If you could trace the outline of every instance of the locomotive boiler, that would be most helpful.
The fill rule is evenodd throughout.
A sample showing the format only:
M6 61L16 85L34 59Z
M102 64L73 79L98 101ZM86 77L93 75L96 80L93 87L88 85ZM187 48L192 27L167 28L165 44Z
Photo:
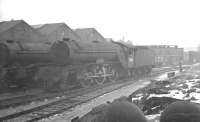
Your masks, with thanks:
M51 62L51 59L49 53L50 46L48 44L40 43L36 42L38 43L31 42L33 43L27 42L29 43L23 43L10 40L6 40L8 41L0 42L0 77L1 85L0 87L6 88L12 86L23 86L28 84L31 85L31 83L27 81L33 81L31 80L34 75L33 69L32 68L37 65Z
M58 41L53 44L49 52L51 56L53 62L56 64L63 65L61 66L57 66L49 67L49 66L41 68L37 76L38 78L49 82L50 80L54 79L56 80L51 83L56 83L57 81L62 82L60 86L61 87L65 86L65 88L71 86L79 84L84 87L89 87L93 85L99 85L103 84L108 81L115 81L120 75L118 71L122 71L122 66L120 62L119 61L119 55L123 55L121 56L122 58L124 54L119 45L109 42L99 42L95 40L96 41L90 42L84 42L67 39L63 39L63 41ZM124 74L125 73L120 73L120 74Z
M45 62L50 62L50 58L48 52L48 51L50 48L50 46L46 44L42 43L24 43L16 42L9 40L11 41L1 42L0 43L0 55L1 57L0 62L0 66L2 67L6 65L15 64L13 63L17 64L18 63L22 65L26 65L31 64Z
M104 60L109 61L116 61L117 59L117 53L120 49L118 46L111 43L107 43L97 42L99 41L88 43L71 40L67 40L69 41L59 41L54 43L51 48L51 55L56 57L53 57L54 61L60 64L75 64L82 62L82 63L89 62L103 62Z

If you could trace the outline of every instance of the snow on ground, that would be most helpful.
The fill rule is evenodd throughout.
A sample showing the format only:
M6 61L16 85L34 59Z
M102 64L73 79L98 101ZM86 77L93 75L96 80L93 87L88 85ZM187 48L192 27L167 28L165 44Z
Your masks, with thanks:
M169 100L177 101L175 100L187 100L191 102L199 103L200 105L200 64L197 64L193 66L188 70L184 72L178 74L177 77L176 77L172 79L166 80L167 75L163 75L157 78L159 80L165 80L170 84L165 84L165 82L164 81L162 86L158 86L157 92L159 91L160 93L150 93L153 91L147 91L149 94L146 100L145 101L150 99L151 98L160 98L160 106L154 106L150 105L149 107L152 107L151 110L155 110L153 109L157 110L153 112L154 114L147 115L146 117L147 117L149 121L147 122L159 122L160 111L161 112L162 112L164 108L162 107L165 106L165 108L167 104L171 104L169 102ZM143 94L144 97L147 94L142 92L142 95L139 91L139 93L135 95L132 99L133 100L141 100ZM157 101L151 101L151 105L153 102L157 103L159 99L153 99ZM169 99L165 101L166 98L170 98ZM160 110L156 109L160 107ZM154 89L155 86L151 88ZM166 91L163 93L161 92ZM155 113L157 111L158 113Z
M165 73L155 78L155 80L161 81L162 80L167 80L168 78L168 73L170 73L172 72L168 72L166 73ZM179 75L179 71L172 71L175 72L176 75Z
M148 120L148 122L159 122L160 114L155 114L153 115L147 115L146 117Z

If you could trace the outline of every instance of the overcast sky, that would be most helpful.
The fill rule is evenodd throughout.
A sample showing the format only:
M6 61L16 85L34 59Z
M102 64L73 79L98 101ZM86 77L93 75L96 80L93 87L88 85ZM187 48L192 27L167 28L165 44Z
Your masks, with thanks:
M122 39L123 36L127 40L131 40L133 44L146 45L156 44L177 45L184 47L188 49L195 49L200 43L200 0L0 0L0 21L13 19L15 20L20 19L24 20L30 24L37 24L59 22L64 22L72 28L82 28L93 27L97 29L104 37L108 37L117 40Z

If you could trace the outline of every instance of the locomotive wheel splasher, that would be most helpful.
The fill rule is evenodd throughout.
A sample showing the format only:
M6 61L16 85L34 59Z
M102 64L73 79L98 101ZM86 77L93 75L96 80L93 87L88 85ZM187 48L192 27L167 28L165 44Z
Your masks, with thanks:
M80 76L81 75L80 77L82 78L78 78L80 83L83 87L87 88L91 87L94 83L94 79L90 77L94 76L93 75L93 73L85 70L86 71L81 72Z
M95 82L99 85L105 84L104 83L106 80L106 75L107 71L106 73L107 70L105 66L103 65L98 65L95 67L94 78Z
M114 69L113 67L112 69L112 65L108 64L92 64L87 66L86 66L79 75L78 77L79 81L82 86L87 88L95 85L101 85L109 81L114 82L115 82L117 77L117 73Z

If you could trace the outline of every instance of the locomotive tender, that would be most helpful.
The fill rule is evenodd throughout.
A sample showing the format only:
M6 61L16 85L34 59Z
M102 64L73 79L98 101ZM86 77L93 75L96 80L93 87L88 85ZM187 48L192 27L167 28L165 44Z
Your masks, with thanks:
M29 87L38 86L47 89L59 89L57 90L70 88L76 86L86 87L90 87L94 85L99 85L103 84L108 81L115 82L118 78L127 77L135 77L145 73L149 73L154 65L154 52L147 47L129 45L121 42L107 41L98 41L100 40L86 41L75 40L68 38L64 38L61 40L56 40L52 45L46 44L48 43L29 41L25 42L12 40L0 40L0 75L1 87L10 87L11 85L22 86L31 86Z

